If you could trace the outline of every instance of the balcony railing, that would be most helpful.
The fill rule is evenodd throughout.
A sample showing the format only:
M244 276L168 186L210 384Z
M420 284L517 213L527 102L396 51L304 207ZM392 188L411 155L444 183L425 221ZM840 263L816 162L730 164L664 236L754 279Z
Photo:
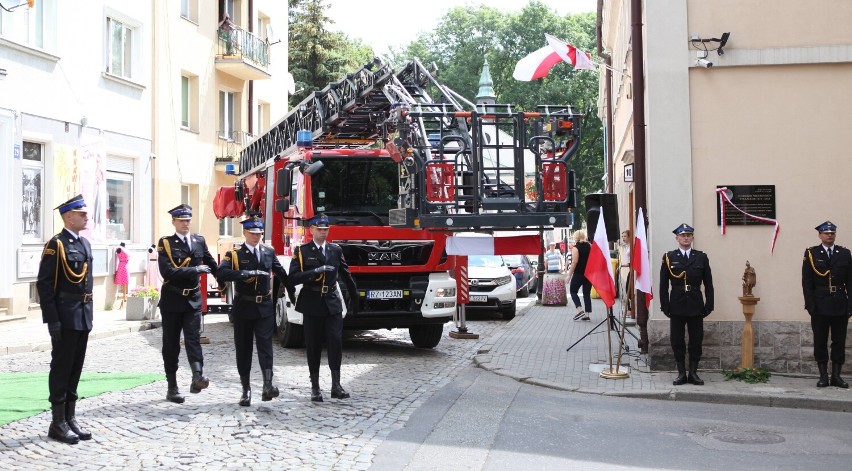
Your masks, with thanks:
M244 131L219 131L217 149L215 159L216 163L230 163L237 162L241 151L245 145L256 136Z
M266 69L269 64L269 45L267 41L263 40L251 33L246 31L235 25L231 25L228 27L220 27L218 30L218 46L217 55L223 58L240 58L257 66Z

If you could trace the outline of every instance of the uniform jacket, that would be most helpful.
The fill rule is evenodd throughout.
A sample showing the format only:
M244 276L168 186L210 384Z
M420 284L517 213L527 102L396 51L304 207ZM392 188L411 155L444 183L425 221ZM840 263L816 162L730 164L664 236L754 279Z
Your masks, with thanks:
M335 291L339 277L346 286L352 304L358 303L358 295L357 288L344 258L342 250L338 245L326 242L326 257L313 241L300 246L295 250L289 270L288 281L291 286L303 285L296 302L296 309L306 315L325 315L326 310L322 309L323 303L327 308L327 312L332 315L340 315L343 311L343 306L340 298ZM312 270L323 265L332 265L336 270L322 274L317 274ZM328 292L323 295L321 287L327 287Z
M83 237L77 238L64 229L45 244L40 264L37 281L37 285L44 324L60 322L64 329L83 331L91 331L93 323L93 304L91 297L93 282L92 268L93 258L89 241ZM84 303L83 294L88 294L88 300Z
M660 284L661 310L668 316L707 317L714 309L714 291L711 270L707 254L692 248L688 259L684 258L680 250L674 250L666 253L663 258L660 273ZM702 283L704 288L704 297L700 289Z
M249 319L268 317L274 315L273 281L271 277L249 275L246 271L260 270L274 273L278 278L279 282L286 284L287 274L278 260L273 248L259 244L257 247L260 252L260 260L251 252L249 247L244 243L241 247L226 253L222 261L218 267L216 276L220 284L228 282L235 282L235 296L233 302L232 314L238 317Z
M849 249L835 244L835 251L830 260L823 247L819 245L806 249L803 257L802 274L802 285L805 303L805 309L812 315L836 316L849 315L848 289L852 283L852 256Z
M190 234L192 245L192 250L174 234L159 239L157 247L159 271L164 281L161 292L160 305L161 311L173 312L196 311L201 308L200 281L200 274L196 272L195 266L204 264L210 267L212 274L215 275L217 268L216 262L209 252L204 238L197 234ZM183 290L195 290L186 296L182 295Z

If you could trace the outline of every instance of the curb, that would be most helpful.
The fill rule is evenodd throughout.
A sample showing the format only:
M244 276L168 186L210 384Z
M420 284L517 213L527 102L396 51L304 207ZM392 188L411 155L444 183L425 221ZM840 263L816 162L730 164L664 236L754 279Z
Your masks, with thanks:
M89 340L96 340L132 333L155 329L161 327L161 321L153 321L141 323L137 325L124 327L118 327L108 330L98 332L90 333ZM0 356L12 355L13 354L49 351L53 348L50 342L40 342L38 343L33 343L0 348Z

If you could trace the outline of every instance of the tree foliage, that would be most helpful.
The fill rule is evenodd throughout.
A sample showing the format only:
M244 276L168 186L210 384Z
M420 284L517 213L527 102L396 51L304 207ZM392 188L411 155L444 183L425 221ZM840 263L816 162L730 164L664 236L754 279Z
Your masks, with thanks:
M372 49L359 40L351 40L342 33L331 31L326 27L334 22L324 13L327 9L327 0L289 0L289 43L288 56L290 71L294 77L296 92L290 99L290 105L299 103L314 91L323 89L328 83L339 80L343 75L356 69L372 58Z

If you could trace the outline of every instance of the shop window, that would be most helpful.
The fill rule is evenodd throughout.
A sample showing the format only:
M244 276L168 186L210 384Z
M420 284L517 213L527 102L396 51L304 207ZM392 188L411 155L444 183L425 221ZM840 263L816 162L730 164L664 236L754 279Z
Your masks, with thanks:
M43 242L43 212L44 190L43 186L44 176L44 148L44 144L24 141L22 147L22 209L21 213L22 233L25 242Z
M109 171L107 173L107 188L108 200L106 234L107 239L116 240L130 240L132 232L132 210L133 176L132 174Z

